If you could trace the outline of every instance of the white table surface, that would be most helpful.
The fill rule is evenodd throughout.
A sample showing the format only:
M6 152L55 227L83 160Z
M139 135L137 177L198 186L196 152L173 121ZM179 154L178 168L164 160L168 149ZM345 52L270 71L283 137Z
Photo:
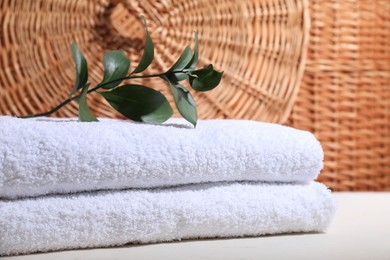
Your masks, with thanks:
M334 193L338 206L338 210L330 228L326 233L318 234L303 234L268 236L253 238L207 240L194 240L181 242L111 248L76 250L1 258L5 259L26 260L35 260L92 259L96 260L105 259L216 259L346 259L385 259L390 260L390 192L374 193Z

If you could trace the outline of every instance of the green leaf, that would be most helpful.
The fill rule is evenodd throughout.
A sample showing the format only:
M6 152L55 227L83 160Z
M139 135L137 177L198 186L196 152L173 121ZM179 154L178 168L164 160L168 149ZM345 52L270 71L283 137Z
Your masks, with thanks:
M214 70L213 66L214 65L210 64L209 65L204 67L204 68L197 70L191 72L191 74L195 75L199 77L204 77L208 74Z
M154 45L149 33L145 19L142 15L141 18L144 24L146 33L146 39L145 48L141 59L138 65L134 71L133 70L132 74L139 73L147 69L152 62L154 57Z
M208 91L213 89L218 86L222 78L223 72L219 72L213 69L213 67L210 63L210 65L202 69L195 71L192 72L192 74L198 76L196 77L191 76L190 79L190 84L193 89L197 91Z
M192 52L189 46L187 46L179 58L176 62L168 71L168 72L175 71L181 71L186 68L187 64L188 65L192 58Z
M180 114L189 122L190 122L195 128L197 123L198 118L196 106L195 101L192 95L191 94L185 87L178 83L172 82L166 77L161 77L168 82L170 86L171 91L173 95L176 106Z
M90 82L83 87L79 99L78 97L79 106L78 110L79 114L79 121L82 122L91 122L98 121L97 119L92 113L88 107L86 100L87 92L90 85Z
M126 77L130 66L130 60L125 54L124 50L118 50L116 51L109 51L105 54L104 59L104 76L103 81L99 84L101 85L111 81L114 81ZM110 89L115 87L119 85L122 81L116 81L101 88Z
M119 87L108 92L97 92L105 98L112 107L126 117L134 121L150 123L160 123L164 122L172 116L173 111L169 103L163 94L153 89L141 85L130 84Z
M174 71L181 71L185 69L191 69L195 68L198 62L198 39L196 31L195 34L195 49L193 55L191 49L187 46L183 52L182 54L166 75L171 82L176 82L189 79L189 77L188 73L184 72L170 73L169 72Z
M76 67L76 81L74 86L70 94L72 95L79 89L84 87L87 82L88 78L88 66L85 58L78 48L75 42L72 42L71 47L72 52Z
M186 68L193 69L197 66L199 57L199 52L198 39L198 35L196 31L194 34L195 42L194 53L191 60L187 65Z

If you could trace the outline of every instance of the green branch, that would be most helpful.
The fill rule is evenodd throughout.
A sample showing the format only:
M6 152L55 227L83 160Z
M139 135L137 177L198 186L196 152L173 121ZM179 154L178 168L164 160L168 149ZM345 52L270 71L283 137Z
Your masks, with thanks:
M102 82L90 89L88 81L88 63L74 41L71 45L71 49L76 67L76 72L75 83L70 93L70 97L52 109L46 112L27 116L19 116L19 118L29 118L45 116L49 116L74 100L78 100L78 113L79 121L84 122L93 122L98 120L88 107L87 100L87 95L93 92L95 92L102 96L112 107L127 118L135 121L155 124L164 122L172 116L173 110L166 97L160 92L145 86L134 84L126 84L119 86L122 81L131 79L142 78L160 78L168 83L177 109L182 116L195 127L198 119L197 110L195 100L188 89L183 86L179 82L183 80L188 80L192 89L196 91L209 91L216 87L220 82L222 77L222 72L215 71L212 65L196 70L199 58L198 41L197 33L195 33L194 53L188 45L175 63L169 70L164 73L149 75L135 75L144 71L150 66L154 58L154 45L148 31L145 20L142 16L141 18L145 24L146 38L143 54L137 66L129 75L130 65L130 60L123 50L115 50L109 51L103 56L104 70L104 76ZM101 89L105 91L96 91Z
M94 92L95 92L101 88L102 88L111 84L114 83L122 82L124 80L140 78L148 78L161 77L166 75L169 73L162 73L160 74L144 75L134 76L130 75L126 77L121 78L106 82L102 84L99 84L93 88L87 91L88 94ZM21 118L23 119L39 117L48 116L56 112L66 105L75 100L79 98L81 94L79 94L65 100L55 107L50 110L46 112L31 115L23 116L17 116L17 118ZM172 73L180 73L183 71L175 71Z

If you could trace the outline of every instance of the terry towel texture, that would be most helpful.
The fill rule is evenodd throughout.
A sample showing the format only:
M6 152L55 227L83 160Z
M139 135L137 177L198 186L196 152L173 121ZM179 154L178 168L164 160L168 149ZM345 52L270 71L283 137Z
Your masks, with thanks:
M321 184L313 182L307 185L243 183L226 183L187 185L182 187L161 189L94 192L69 195L55 195L15 200L0 200L0 255L48 251L62 249L95 247L121 245L128 243L140 243L178 240L186 238L229 237L251 236L295 232L323 231L329 224L335 211L334 203L329 190Z
M199 121L196 130L183 125L184 121L179 120L179 125L150 125L117 120L103 120L97 123L80 123L74 120L30 119L19 119L11 117L0 117L0 197L9 198L40 195L52 193L65 193L91 190L154 187L193 183L224 181L262 181L308 183L316 177L322 167L323 153L320 144L311 133L279 125L252 121L236 120L211 120Z

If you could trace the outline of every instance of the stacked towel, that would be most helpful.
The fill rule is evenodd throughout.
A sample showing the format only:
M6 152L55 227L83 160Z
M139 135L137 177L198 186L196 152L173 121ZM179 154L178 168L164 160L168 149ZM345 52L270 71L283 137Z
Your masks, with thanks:
M152 125L116 120L104 119L99 122L81 123L74 119L18 119L11 117L0 117L0 255L5 255L67 249L179 240L188 238L235 237L296 232L323 231L329 224L334 213L334 204L330 192L321 184L313 182L322 167L323 152L319 143L311 133L279 125L241 120L211 120L199 121L196 130L181 120L173 120L163 125Z

